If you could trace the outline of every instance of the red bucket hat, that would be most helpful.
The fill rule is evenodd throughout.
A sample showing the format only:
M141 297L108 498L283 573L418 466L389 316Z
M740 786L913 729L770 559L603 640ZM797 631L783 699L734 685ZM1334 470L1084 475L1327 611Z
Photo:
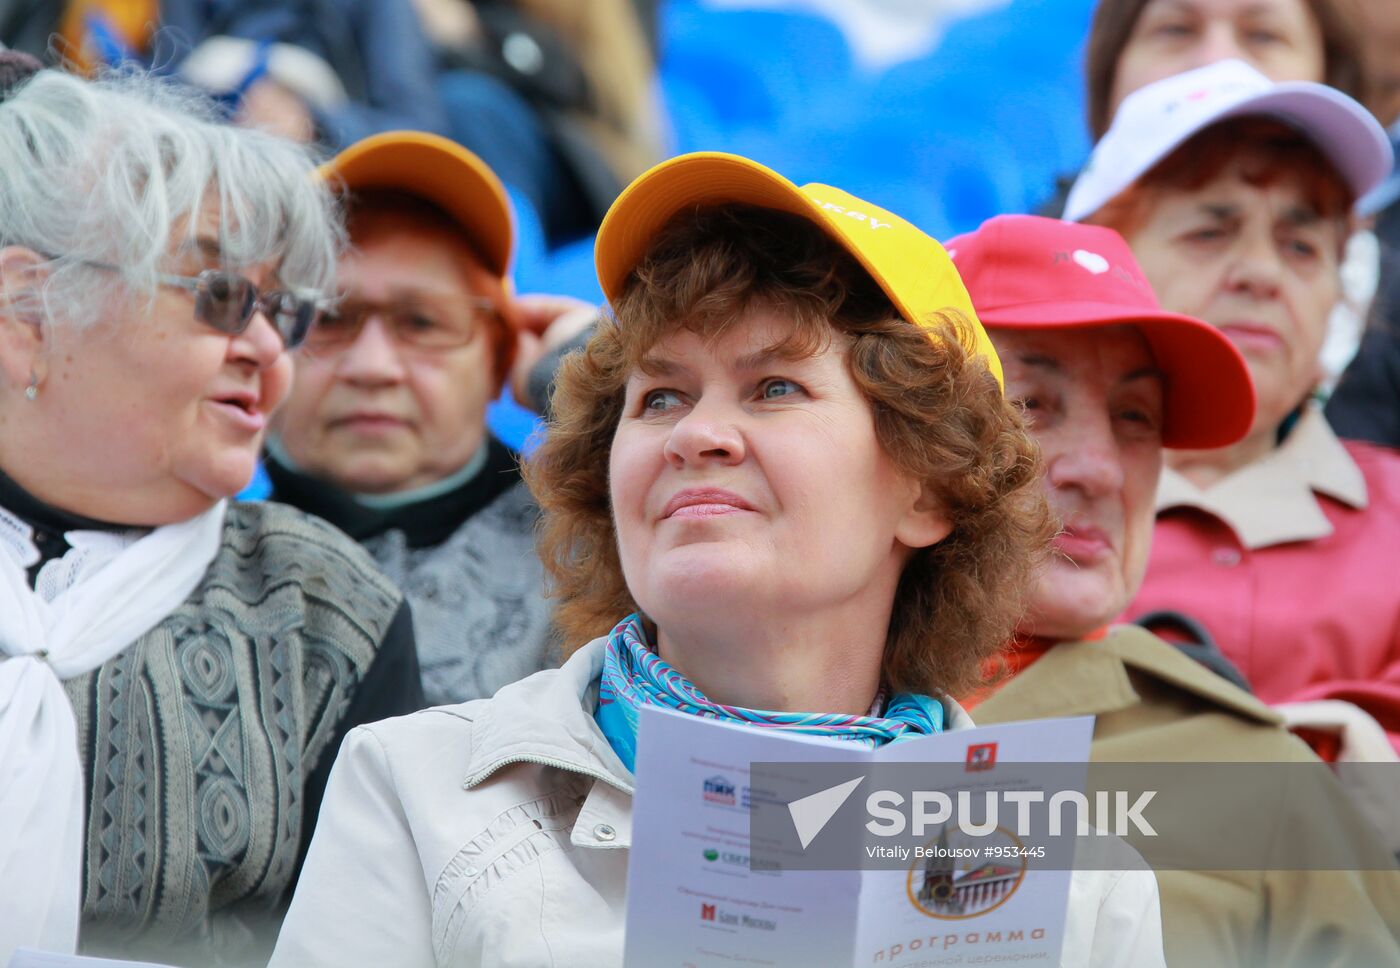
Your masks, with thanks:
M1241 440L1252 424L1255 408L1254 386L1244 359L1224 335L1199 319L1163 311L1124 238L1111 229L1025 215L992 217L977 230L949 240L945 245L966 285L979 318L987 329L1083 329L1120 325L1134 325L1145 337L1165 378L1163 445L1175 448L1216 448Z

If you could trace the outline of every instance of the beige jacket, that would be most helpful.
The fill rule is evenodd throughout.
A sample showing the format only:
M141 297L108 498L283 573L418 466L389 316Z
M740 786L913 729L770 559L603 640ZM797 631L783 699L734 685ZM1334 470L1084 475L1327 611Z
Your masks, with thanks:
M1139 627L1121 626L1099 641L1060 643L975 708L979 723L988 724L1049 717L1091 714L1097 716L1091 758L1096 762L1131 763L1235 762L1240 763L1317 763L1312 751L1285 730L1278 713ZM1166 952L1170 965L1315 967L1400 965L1400 871L1231 871L1159 870ZM1262 792L1239 803L1237 814L1219 817L1222 832L1251 832L1261 824L1274 824L1272 836L1292 846L1315 837L1345 838L1358 851L1383 856L1385 847L1338 786L1332 782L1323 790L1310 790L1308 800L1277 802Z
M313 842L272 961L274 968L325 966L608 966L622 963L625 893L633 781L593 721L604 641L598 638L573 655L560 669L543 671L500 690L494 698L426 711L356 729L348 737L334 766ZM1075 872L1062 964L1148 968L1162 964L1158 892L1150 871ZM971 725L965 713L951 701L947 705L951 729Z

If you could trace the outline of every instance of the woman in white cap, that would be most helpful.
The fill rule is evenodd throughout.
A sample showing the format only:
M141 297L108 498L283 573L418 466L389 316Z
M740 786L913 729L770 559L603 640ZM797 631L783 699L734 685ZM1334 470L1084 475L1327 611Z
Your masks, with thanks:
M638 710L647 704L756 726L879 744L970 725L950 696L980 680L980 666L1009 637L1049 535L1033 444L1000 389L1000 366L946 252L900 218L826 185L797 186L757 164L726 154L675 158L637 179L612 208L597 241L598 274L615 313L560 370L549 437L526 470L543 511L542 553L560 599L559 620L575 651L565 664L504 688L491 699L430 711L355 732L339 756L321 823L274 957L274 965L609 965L621 963ZM1161 965L1160 912L1152 873L1084 871L1073 875L1063 965Z
M0 103L0 530L0 964L19 946L109 953L202 965L255 962L270 949L279 902L296 875L335 749L348 726L417 709L421 695L410 617L399 592L345 535L288 507L227 502L251 477L269 415L285 396L292 375L288 347L302 339L331 283L339 232L307 152L279 138L222 124L213 107L139 73L92 82L48 69L13 84Z
M1159 82L1127 98L1069 198L1067 217L1107 225L1123 232L1166 308L1212 322L1236 343L1250 366L1260 404L1250 433L1228 448L1170 452L1158 499L1159 516L1146 580L1130 614L1169 609L1196 617L1266 702L1332 701L1293 712L1301 720L1341 734L1347 757L1390 756L1389 746L1400 741L1400 590L1391 574L1400 530L1400 457L1385 449L1337 440L1311 396L1320 378L1319 353L1339 290L1339 260L1352 225L1353 203L1389 173L1392 153L1382 129L1358 103L1328 88L1302 82L1274 84L1241 62L1227 61Z

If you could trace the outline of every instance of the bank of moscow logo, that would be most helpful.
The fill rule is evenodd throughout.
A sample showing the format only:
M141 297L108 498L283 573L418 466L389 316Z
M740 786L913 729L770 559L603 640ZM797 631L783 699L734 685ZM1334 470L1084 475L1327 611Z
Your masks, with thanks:
M1005 903L1021 885L1026 869L1025 848L1012 832L1000 826L990 836L977 838L977 847L963 846L952 837L953 825L946 825L937 838L919 852L926 855L911 866L907 880L907 896L914 907L927 916L942 920L962 920L984 915Z

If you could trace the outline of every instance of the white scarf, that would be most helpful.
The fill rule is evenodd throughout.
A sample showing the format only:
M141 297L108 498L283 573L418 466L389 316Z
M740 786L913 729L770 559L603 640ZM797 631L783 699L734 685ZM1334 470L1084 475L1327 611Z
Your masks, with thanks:
M0 540L0 966L18 945L71 953L76 950L81 902L82 855L85 836L82 775L75 717L61 682L97 668L138 639L190 596L220 547L226 502L221 501L208 511L178 524L159 527L129 544L113 536L73 532L94 540L80 542L59 564L69 572L61 588L48 600L29 587L24 568L36 560L27 532L22 541ZM16 520L0 510L0 525L13 533Z

